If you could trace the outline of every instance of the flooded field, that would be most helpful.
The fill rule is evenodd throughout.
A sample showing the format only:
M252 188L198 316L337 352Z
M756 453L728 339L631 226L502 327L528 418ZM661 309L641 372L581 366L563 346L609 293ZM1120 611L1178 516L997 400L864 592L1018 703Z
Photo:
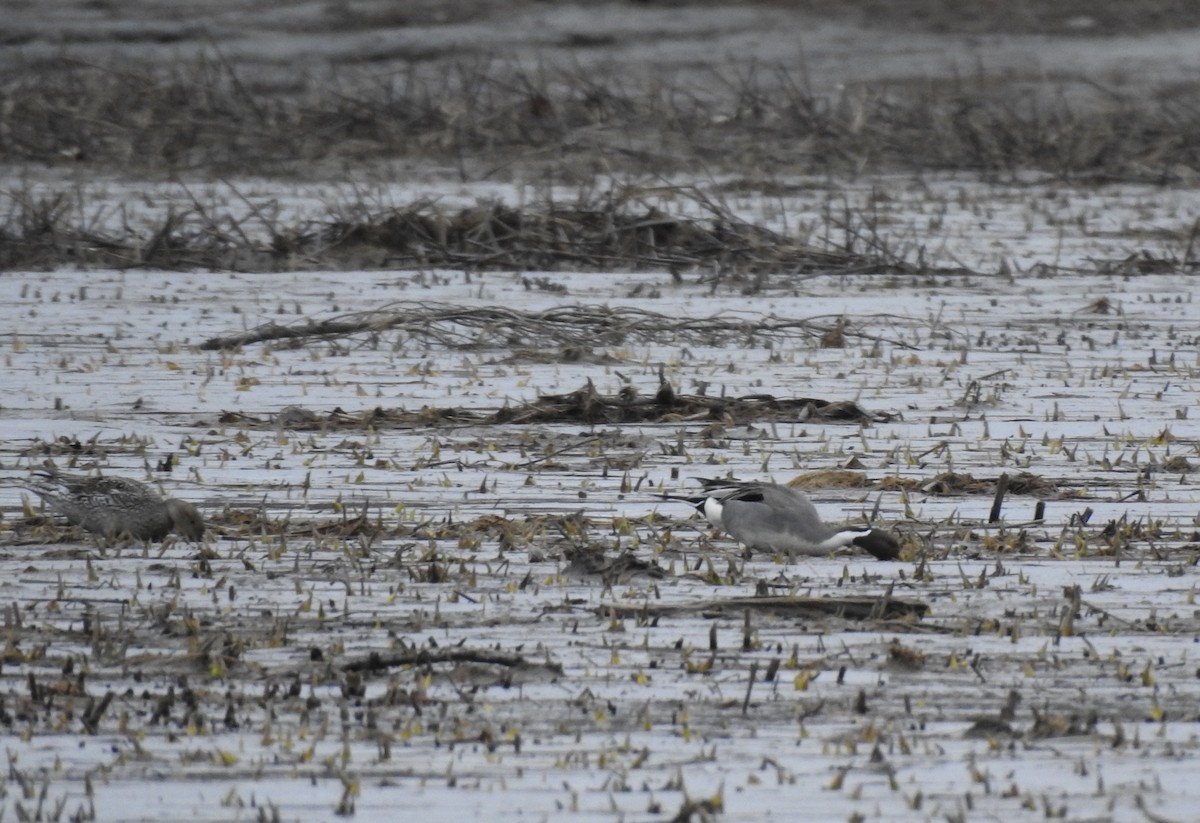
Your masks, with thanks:
M815 276L727 310L738 291L658 274L422 272L261 274L111 272L8 274L2 299L21 318L6 344L3 553L7 648L3 672L12 808L109 809L136 786L139 819L382 815L417 798L436 820L461 815L665 819L695 803L726 820L787 816L779 786L792 787L829 818L967 816L976 808L1004 818L1138 819L1145 809L1181 820L1197 800L1186 781L1197 758L1196 447L1190 432L1197 358L1189 293L1170 275ZM693 491L692 477L791 478L837 470L809 491L828 520L873 518L902 537L902 561L882 564L864 555L796 560L751 556L657 493ZM13 482L44 462L149 480L203 508L213 527L206 543L105 547L47 517ZM663 408L658 422L503 422L498 413L593 385L600 396L654 399L662 377L682 400L689 396L853 401L870 419L832 423L802 406L746 419ZM578 349L551 348L536 336L546 312L575 305L662 313L662 334L606 341L582 324ZM442 317L436 323L207 350L205 341L255 328L392 310ZM436 307L520 307L528 337L498 345L436 313ZM765 327L703 346L666 320L717 316ZM987 523L1000 474L1012 479L1000 523ZM829 599L829 610L783 601L778 596ZM543 277L565 285L569 295L527 287ZM807 321L772 333L766 325L786 319Z
M149 2L141 20L69 0L21 9L0 58L12 75L0 137L0 345L0 592L4 615L0 718L8 769L0 781L0 820L465 820L727 821L806 820L1190 821L1196 817L1200 752L1200 440L1196 432L1200 346L1193 294L1200 161L1189 118L1195 31L1156 32L1154 2L1133 22L1120 4L1022 4L1023 14L956 19L940 4L888 4L906 36L858 19L872 4L817 19L806 4L509 4L502 29L492 5L348 2L260 11L212 2L200 24ZM903 547L895 563L852 552L802 559L747 552L670 495L696 494L702 477L771 480L804 488L826 521L888 529ZM203 542L108 543L70 526L23 485L44 467L137 479L199 506L210 526Z

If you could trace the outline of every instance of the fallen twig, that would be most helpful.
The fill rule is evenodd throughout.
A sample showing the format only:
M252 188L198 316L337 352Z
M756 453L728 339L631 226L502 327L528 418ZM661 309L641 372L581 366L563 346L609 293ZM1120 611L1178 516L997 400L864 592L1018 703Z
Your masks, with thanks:
M888 619L913 616L920 618L928 612L929 606L924 602L867 597L816 597L776 596L764 597L748 596L707 600L678 604L658 604L644 603L640 605L611 603L597 607L596 611L603 615L617 617L660 616L699 613L706 617L718 617L750 609L795 617L835 617L860 620L873 619Z
M562 674L563 670L561 664L547 661L541 662L530 661L518 654L495 649L452 648L425 648L386 653L372 652L365 658L344 663L341 668L345 671L372 671L401 666L417 666L444 663L476 663L514 668L543 668L555 674Z

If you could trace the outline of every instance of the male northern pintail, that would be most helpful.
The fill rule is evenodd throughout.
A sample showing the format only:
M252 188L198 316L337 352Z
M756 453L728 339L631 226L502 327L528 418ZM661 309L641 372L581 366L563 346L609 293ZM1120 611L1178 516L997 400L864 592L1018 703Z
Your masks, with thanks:
M824 523L806 494L793 488L772 483L711 479L699 479L706 489L702 495L692 496L663 495L668 499L678 499L690 503L712 523L751 550L778 552L782 554L820 556L850 545L861 548L880 560L893 560L899 557L900 545L894 536L882 530L864 526L832 526Z

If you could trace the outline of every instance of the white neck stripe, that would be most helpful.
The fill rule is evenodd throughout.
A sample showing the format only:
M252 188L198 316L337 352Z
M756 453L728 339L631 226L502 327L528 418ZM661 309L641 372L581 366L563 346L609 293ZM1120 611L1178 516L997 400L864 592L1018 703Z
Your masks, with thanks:
M857 529L846 529L839 531L819 544L819 548L826 550L832 550L844 547L850 545L854 539L870 534L871 528L859 528Z

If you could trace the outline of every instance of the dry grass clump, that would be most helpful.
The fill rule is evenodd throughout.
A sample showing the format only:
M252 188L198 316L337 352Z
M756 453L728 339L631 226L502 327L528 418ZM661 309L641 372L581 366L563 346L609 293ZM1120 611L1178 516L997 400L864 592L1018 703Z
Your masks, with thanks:
M714 263L719 269L744 273L834 271L864 273L914 270L886 247L838 252L814 248L739 218L719 204L683 188L675 191L677 201L693 200L711 216L707 218L672 215L634 198L604 196L575 204L546 203L522 211L500 203L448 212L426 202L348 221L335 220L318 236L317 245L329 257L377 259L385 267L437 266L511 270L609 270L615 268L684 270ZM308 256L312 247L300 250Z
M689 267L705 260L730 254L747 257L758 251L771 255L771 247L785 243L782 237L741 221L716 221L710 224L673 217L651 207L632 213L623 211L619 203L610 201L589 207L571 208L550 204L542 211L522 211L501 204L444 213L427 203L395 210L358 222L336 222L325 230L323 239L329 247L351 248L359 246L384 250L394 264L440 264L486 268L550 270L583 268L596 269L611 266ZM814 254L814 262L827 256Z
M0 133L0 163L88 164L140 172L276 175L337 173L344 167L403 160L430 163L475 179L541 171L584 180L601 170L664 173L753 169L768 172L851 172L945 168L998 172L1035 167L1066 176L1164 177L1180 166L1200 168L1200 107L1195 89L1173 88L1134 98L1079 84L1067 95L1055 96L984 76L874 88L850 88L832 97L816 95L786 67L739 75L717 67L708 81L629 80L579 69L536 72L491 60L399 64L389 70L340 67L336 74L291 73L273 77L215 56L160 68L131 62L98 67L61 59L18 68L6 88L7 123Z
M741 425L765 421L804 421L868 425L893 419L892 413L867 411L853 401L832 401L819 398L781 397L765 394L730 397L679 394L665 382L654 395L642 396L630 389L611 395L600 394L589 379L580 389L562 395L543 395L534 400L487 413L459 407L423 407L417 410L373 408L359 413L348 413L339 408L324 415L309 412L301 419L293 414L287 425L298 430L354 429L474 424L479 425L670 423L715 421L722 424ZM264 428L280 425L280 421L255 417L237 412L224 412L219 419L220 424Z
M979 479L968 473L954 472L941 473L929 481L921 485L921 490L927 493L941 495L952 495L987 494L995 492L997 485L997 480ZM1008 493L1045 497L1051 497L1059 494L1059 486L1056 482L1028 472L1020 472L1008 478L1005 488Z
M349 214L332 206L324 217L286 222L255 209L242 218L193 200L191 207L168 209L158 225L145 229L86 217L73 196L64 192L45 194L28 190L0 193L0 215L0 268L28 268L70 265L119 268L152 267L163 269L269 270L443 267L476 270L562 270L665 269L675 272L704 266L717 281L759 291L770 274L910 272L927 268L907 261L875 237L858 238L846 250L821 250L741 219L722 205L685 187L674 191L675 202L693 201L707 216L671 215L633 195L582 197L569 205L548 201L522 210L499 204L452 210L424 200L374 213L357 206Z
M870 413L851 401L830 401L818 398L779 398L766 394L732 398L677 394L665 381L653 396L641 397L631 391L623 391L615 395L602 395L589 380L582 388L566 394L540 396L535 402L499 410L489 422L520 424L539 423L632 423L716 420L744 426L752 421L774 420L845 422L866 425L892 418L888 413Z
M87 267L231 270L261 268L278 254L249 240L238 224L229 222L217 223L204 211L168 209L158 225L147 231L138 230L127 224L114 228L84 215L73 195L63 191L41 194L28 190L0 192L0 270L19 268L31 269L70 265Z

